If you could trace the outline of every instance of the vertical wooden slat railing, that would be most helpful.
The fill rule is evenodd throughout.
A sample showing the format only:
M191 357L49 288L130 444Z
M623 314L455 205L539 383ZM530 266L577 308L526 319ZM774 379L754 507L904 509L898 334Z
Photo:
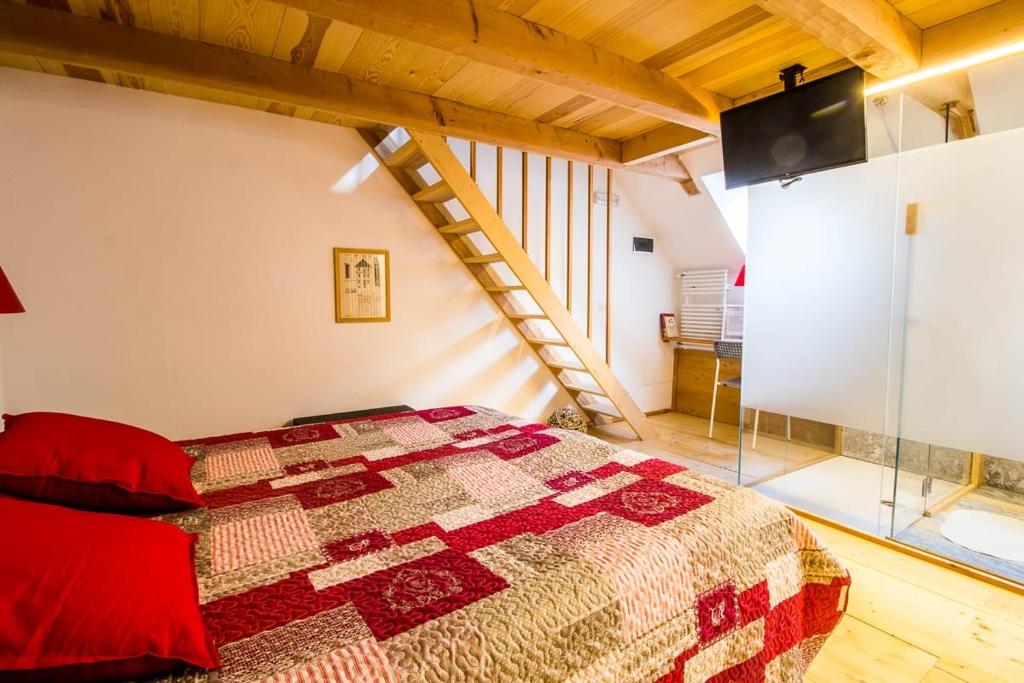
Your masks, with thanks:
M613 203L612 186L612 171L609 167L606 171L606 243L605 282L606 289L605 304L605 359L610 367L611 359L612 321L612 300L612 271L613 235L612 212Z
M385 167L394 175L500 307L577 405L597 424L610 420L625 420L641 439L657 437L651 425L609 368L605 361L551 286L551 158L546 158L545 273L541 273L484 193L441 136L408 131L409 140L395 150L380 144L385 136L377 131L362 131ZM588 210L588 328L591 308L592 210ZM458 221L444 205L456 199L470 217ZM442 180L428 185L420 170L429 165ZM483 253L473 234L484 236L493 252ZM529 200L526 186L523 191L524 233L522 243L526 243L526 206ZM567 294L571 291L572 261L567 253ZM470 152L470 171L477 172L475 145ZM516 280L511 283L495 265L503 264ZM499 152L495 176L503 179ZM567 226L572 226L572 204L569 200ZM567 187L572 195L572 172L569 166ZM523 309L523 298L539 313ZM592 186L593 169L588 166L588 186ZM556 337L541 329L545 324L554 330ZM528 158L523 155L525 181ZM611 325L606 315L606 337Z

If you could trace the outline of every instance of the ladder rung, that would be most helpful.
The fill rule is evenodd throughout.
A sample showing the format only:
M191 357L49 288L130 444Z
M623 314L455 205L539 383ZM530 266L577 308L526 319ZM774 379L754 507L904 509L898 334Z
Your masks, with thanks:
M516 291L525 291L525 286L519 285L503 285L499 286L489 286L485 287L486 291L494 293L502 293Z
M413 200L420 203L442 203L455 197L454 190L443 180L419 191L412 195Z
M414 141L410 139L393 152L386 158L384 163L390 167L417 168L425 164L427 160L419 146Z
M562 382L563 386L568 390L579 393L586 393L599 396L607 396L607 394L602 390L598 388L590 388L578 385Z
M588 372L583 366L561 361L545 361L545 363L548 367L553 368L578 372Z
M592 405L580 404L580 407L587 412L602 415L608 417L622 419L622 415L612 410Z
M534 345L557 346L561 346L565 347L569 346L568 342L558 339L550 339L526 337L527 342Z
M547 316L542 313L517 313L509 313L505 314L511 319L524 320L546 320Z
M497 253L488 254L466 257L461 260L468 264L484 264L495 263L504 261L503 257Z
M442 234L469 234L481 230L474 219L470 218L461 221L440 227L439 230Z

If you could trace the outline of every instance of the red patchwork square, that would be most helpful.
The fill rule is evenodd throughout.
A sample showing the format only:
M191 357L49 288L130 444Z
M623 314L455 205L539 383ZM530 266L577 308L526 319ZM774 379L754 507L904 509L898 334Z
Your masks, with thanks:
M209 634L218 647L344 605L348 600L348 595L342 586L333 586L320 591L315 589L305 573L296 573L276 583L254 587L244 592L215 600L200 607Z
M350 537L325 543L322 547L323 552L331 559L338 562L345 561L390 547L394 544L391 538L378 529Z
M770 596L767 581L762 581L741 592L739 596L739 602L741 623L745 625L767 614L770 610Z
M659 480L643 479L630 485L577 507L584 509L588 516L601 511L606 511L647 526L653 526L674 518L698 508L714 500L711 496Z
M547 481L546 485L553 489L565 492L583 486L596 480L592 475L576 470L572 470Z
M446 536L446 532L435 522L428 522L423 524L394 532L392 536L396 544L403 545L407 544L433 536L445 540Z
M629 471L629 469L624 465L618 462L609 462L590 471L590 473L593 477L600 478L607 478L619 473Z
M304 425L282 430L267 432L260 435L266 437L274 448L280 448L313 442L339 438L339 434L331 424L323 423Z
M321 459L302 462L284 466L283 470L286 475L294 475L327 469L329 466L327 461Z
M558 438L548 434L536 433L526 434L518 433L512 436L487 444L483 448L493 453L503 460L509 460L527 455L559 442Z
M739 612L737 595L735 586L732 582L728 582L699 597L697 603L698 626L702 645L712 642L733 630L737 626Z
M517 429L523 433L531 433L535 432L542 431L549 428L549 426L544 424L535 423L519 426Z
M687 468L680 465L656 458L652 458L644 461L630 468L632 472L649 479L663 479L674 474L685 471Z
M415 413L428 422L434 423L446 421L476 414L470 409L463 406L457 406L453 407L446 407L420 411Z
M369 575L343 584L358 611L378 640L382 641L429 621L455 611L506 588L506 581L472 558L452 550L445 550L439 553Z
M280 492L294 495L305 509L309 509L319 507L333 503L341 502L393 487L392 483L378 473L367 471L304 483L293 487L281 488Z

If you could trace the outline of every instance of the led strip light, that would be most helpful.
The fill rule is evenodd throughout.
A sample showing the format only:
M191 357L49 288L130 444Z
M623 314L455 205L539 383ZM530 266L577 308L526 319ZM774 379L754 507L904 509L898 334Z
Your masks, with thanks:
M865 88L865 95L869 96L904 87L911 84L982 64L1024 52L1024 39L995 48L979 52L960 59L920 70L907 75L890 80L877 83Z

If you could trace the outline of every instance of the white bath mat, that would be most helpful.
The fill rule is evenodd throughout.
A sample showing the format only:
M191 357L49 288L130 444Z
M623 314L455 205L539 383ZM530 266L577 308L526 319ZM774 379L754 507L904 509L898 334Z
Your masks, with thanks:
M977 552L1012 561L1024 563L1024 520L977 510L955 510L941 526L941 534L954 543Z

